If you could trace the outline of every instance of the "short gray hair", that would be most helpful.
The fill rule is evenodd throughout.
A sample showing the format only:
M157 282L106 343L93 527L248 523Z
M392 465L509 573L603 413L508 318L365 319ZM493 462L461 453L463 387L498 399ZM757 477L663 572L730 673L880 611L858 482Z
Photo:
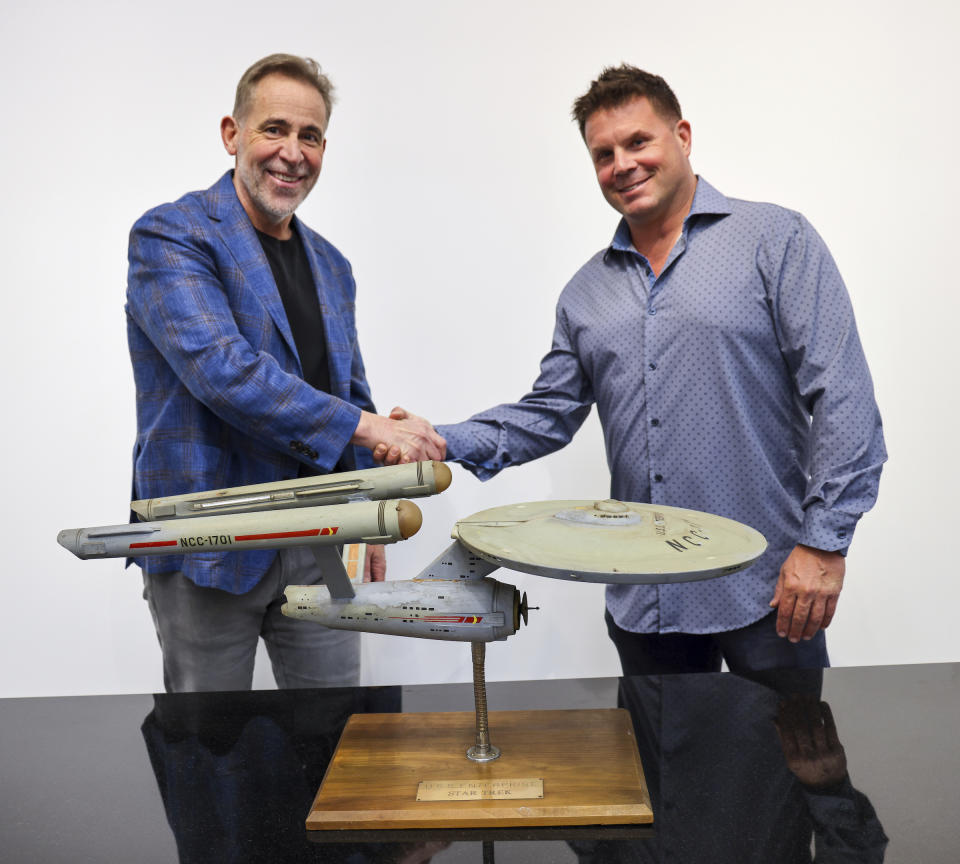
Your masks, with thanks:
M327 123L329 120L334 100L334 86L316 61L311 58L282 53L276 53L260 59L246 70L237 85L233 114L234 119L240 122L249 110L256 84L265 77L271 74L278 74L307 83L314 87L322 97L326 111Z

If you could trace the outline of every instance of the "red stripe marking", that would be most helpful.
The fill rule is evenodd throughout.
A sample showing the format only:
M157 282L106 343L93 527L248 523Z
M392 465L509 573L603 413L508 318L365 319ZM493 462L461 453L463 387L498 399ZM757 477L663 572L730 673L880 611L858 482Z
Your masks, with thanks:
M484 616L423 616L418 618L413 615L409 616L391 616L391 620L413 620L426 623L470 624L481 623Z
M172 540L170 541L163 541L147 542L133 543L129 545L129 549L164 547L179 545L177 540Z
M260 540L285 539L288 538L317 536L321 533L321 529L308 529L310 530L244 535L238 535L234 538L236 542Z

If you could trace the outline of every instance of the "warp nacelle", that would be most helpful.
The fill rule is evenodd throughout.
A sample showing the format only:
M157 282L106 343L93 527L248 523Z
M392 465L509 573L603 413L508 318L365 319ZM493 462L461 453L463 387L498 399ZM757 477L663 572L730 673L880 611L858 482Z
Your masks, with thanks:
M441 462L421 462L385 467L133 501L130 506L141 521L129 524L62 530L57 542L81 559L223 551L237 552L255 549L278 549L303 545L316 549L356 542L382 544L404 540L418 532L423 518L415 503L399 499L437 494L450 486L451 469Z
M144 521L253 512L258 513L296 508L352 504L356 502L424 497L440 493L450 487L451 471L443 462L426 461L303 478L132 501L130 507Z
M421 526L422 514L414 502L374 500L348 504L188 517L101 527L62 530L57 541L79 558L129 557L214 551L238 552L256 549L279 549L295 546L331 546L354 542L385 544L399 541L415 534Z

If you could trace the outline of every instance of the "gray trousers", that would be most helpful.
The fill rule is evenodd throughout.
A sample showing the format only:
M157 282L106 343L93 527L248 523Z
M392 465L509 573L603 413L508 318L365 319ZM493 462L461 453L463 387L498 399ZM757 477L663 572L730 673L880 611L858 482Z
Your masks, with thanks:
M148 602L163 656L164 685L168 692L251 690L258 638L263 637L278 688L302 688L353 686L359 683L360 657L360 633L332 630L317 623L287 618L279 612L287 584L315 584L323 580L308 548L283 549L260 583L246 594L236 595L213 588L200 588L180 573L144 576L144 598Z

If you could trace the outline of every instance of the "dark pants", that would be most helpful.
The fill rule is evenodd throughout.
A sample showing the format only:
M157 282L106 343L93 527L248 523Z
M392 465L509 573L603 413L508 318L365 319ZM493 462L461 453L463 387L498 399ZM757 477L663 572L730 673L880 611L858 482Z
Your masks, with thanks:
M635 633L621 629L607 610L605 617L609 634L618 652L624 675L638 675L721 671L721 661L725 661L730 671L737 673L780 668L812 669L830 667L824 631L820 631L811 640L792 643L776 634L776 610L745 628L709 634L663 633Z

